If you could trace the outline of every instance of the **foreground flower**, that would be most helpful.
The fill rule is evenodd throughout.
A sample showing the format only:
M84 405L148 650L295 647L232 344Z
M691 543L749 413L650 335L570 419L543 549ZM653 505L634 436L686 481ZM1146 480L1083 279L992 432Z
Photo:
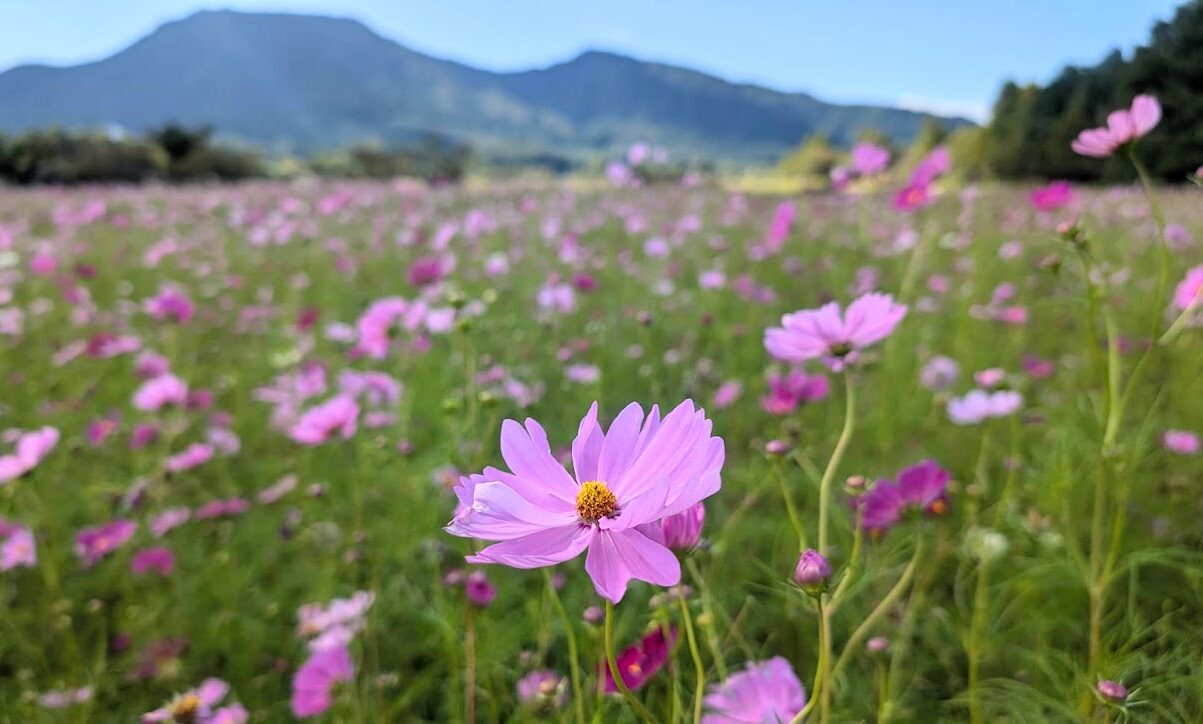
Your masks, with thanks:
M596 402L581 422L571 450L575 475L570 475L553 456L546 433L536 421L527 418L525 427L510 419L502 424L501 452L512 473L486 467L482 475L463 478L455 490L465 509L448 524L448 534L499 542L466 559L472 563L497 563L519 568L545 567L572 559L588 548L585 566L598 594L616 603L622 599L631 578L669 587L680 581L680 567L676 556L658 541L654 526L662 519L685 511L719 490L724 453L723 439L709 435L713 424L687 399L661 420L656 405L645 418L642 406L632 402L618 415L604 434L598 423Z
M313 652L295 675L292 682L291 708L295 717L302 718L317 716L328 710L333 702L333 688L336 683L349 681L354 673L354 666L348 650L345 646L337 646Z
M750 662L742 672L732 674L721 685L712 686L704 701L709 711L702 719L703 724L758 724L790 721L806 704L806 691L789 664L783 657L776 657L762 662Z
M1113 111L1107 118L1107 126L1083 130L1070 145L1077 154L1101 158L1110 156L1123 145L1144 136L1158 124L1161 118L1162 110L1156 97L1149 95L1138 95L1133 100L1130 108Z
M797 363L813 359L821 359L835 370L842 370L845 363L854 362L858 352L890 336L907 312L907 306L896 303L890 294L871 293L854 300L842 314L839 303L832 302L814 310L802 310L782 316L782 327L766 329L764 344L770 354L783 361Z
M670 655L676 640L677 632L675 627L670 627L667 638L663 628L658 626L637 644L627 648L616 657L615 661L620 677L630 691L637 691L664 666ZM599 667L602 681L602 690L607 694L617 693L617 687L606 662L602 662Z
M246 711L238 703L219 709L213 708L228 694L230 686L224 681L216 678L208 678L200 686L177 696L165 706L142 715L142 722L195 722L199 724L217 724L221 723L236 724L247 721Z

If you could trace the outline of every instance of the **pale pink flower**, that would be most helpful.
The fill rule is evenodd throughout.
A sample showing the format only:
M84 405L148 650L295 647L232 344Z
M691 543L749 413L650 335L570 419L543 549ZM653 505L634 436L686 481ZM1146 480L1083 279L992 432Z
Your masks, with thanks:
M144 382L135 392L133 398L133 406L137 409L144 412L155 412L168 405L183 406L188 400L188 386L183 380L171 373L165 373Z
M818 309L800 311L782 316L782 327L766 329L764 341L766 349L776 358L787 362L798 363L813 359L820 359L837 371L843 369L845 363L854 362L860 351L889 337L907 313L907 307L896 303L890 294L871 293L854 300L842 314L839 303L831 302Z
M301 444L311 446L322 444L336 434L343 439L350 439L356 432L360 408L353 398L344 394L336 396L325 402L315 406L303 413L290 432L292 439Z
M1149 95L1139 95L1134 98L1130 108L1113 111L1107 118L1107 126L1083 130L1071 144L1071 148L1080 155L1096 157L1109 157L1122 146L1147 134L1159 123L1163 111L1156 97Z

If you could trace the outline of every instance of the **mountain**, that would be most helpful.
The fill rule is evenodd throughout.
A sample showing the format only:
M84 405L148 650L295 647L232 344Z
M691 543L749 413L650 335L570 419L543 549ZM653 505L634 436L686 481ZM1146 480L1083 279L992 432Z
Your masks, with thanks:
M877 128L899 143L913 138L928 115L894 108L827 104L807 95L730 82L691 70L595 50L550 68L501 74L418 53L379 35L356 20L314 16L205 10L182 20L167 23L129 47L104 60L68 67L25 65L0 73L0 130L14 132L52 125L74 128L119 126L137 133L168 121L215 126L221 134L280 151L309 152L367 140L398 144L436 131L493 152L551 151L576 156L613 151L639 139L663 145L682 156L713 159L772 160L810 134L824 133L839 145L848 145L863 128ZM970 123L954 117L942 120L951 128Z

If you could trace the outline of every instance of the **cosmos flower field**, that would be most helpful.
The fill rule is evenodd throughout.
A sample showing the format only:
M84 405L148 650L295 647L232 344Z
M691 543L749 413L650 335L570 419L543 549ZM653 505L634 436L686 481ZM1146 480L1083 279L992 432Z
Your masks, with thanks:
M639 187L497 186L485 191L368 182L13 191L0 195L0 591L0 708L6 721L660 721L1119 721L1196 722L1203 719L1203 558L1200 554L1203 330L1196 310L1203 280L1203 191L1197 188L1021 188L928 180L899 199L884 185L788 199L738 195L696 178Z

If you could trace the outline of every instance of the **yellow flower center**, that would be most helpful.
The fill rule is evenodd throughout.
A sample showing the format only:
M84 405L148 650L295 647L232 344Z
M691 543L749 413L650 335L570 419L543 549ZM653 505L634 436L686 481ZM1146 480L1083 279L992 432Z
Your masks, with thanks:
M592 523L604 517L612 516L617 510L617 499L604 482L596 481L588 481L581 484L576 500L576 509L582 520Z
M173 719L178 722L193 722L200 711L201 703L199 696L193 693L186 693L178 698L171 709L171 714Z

